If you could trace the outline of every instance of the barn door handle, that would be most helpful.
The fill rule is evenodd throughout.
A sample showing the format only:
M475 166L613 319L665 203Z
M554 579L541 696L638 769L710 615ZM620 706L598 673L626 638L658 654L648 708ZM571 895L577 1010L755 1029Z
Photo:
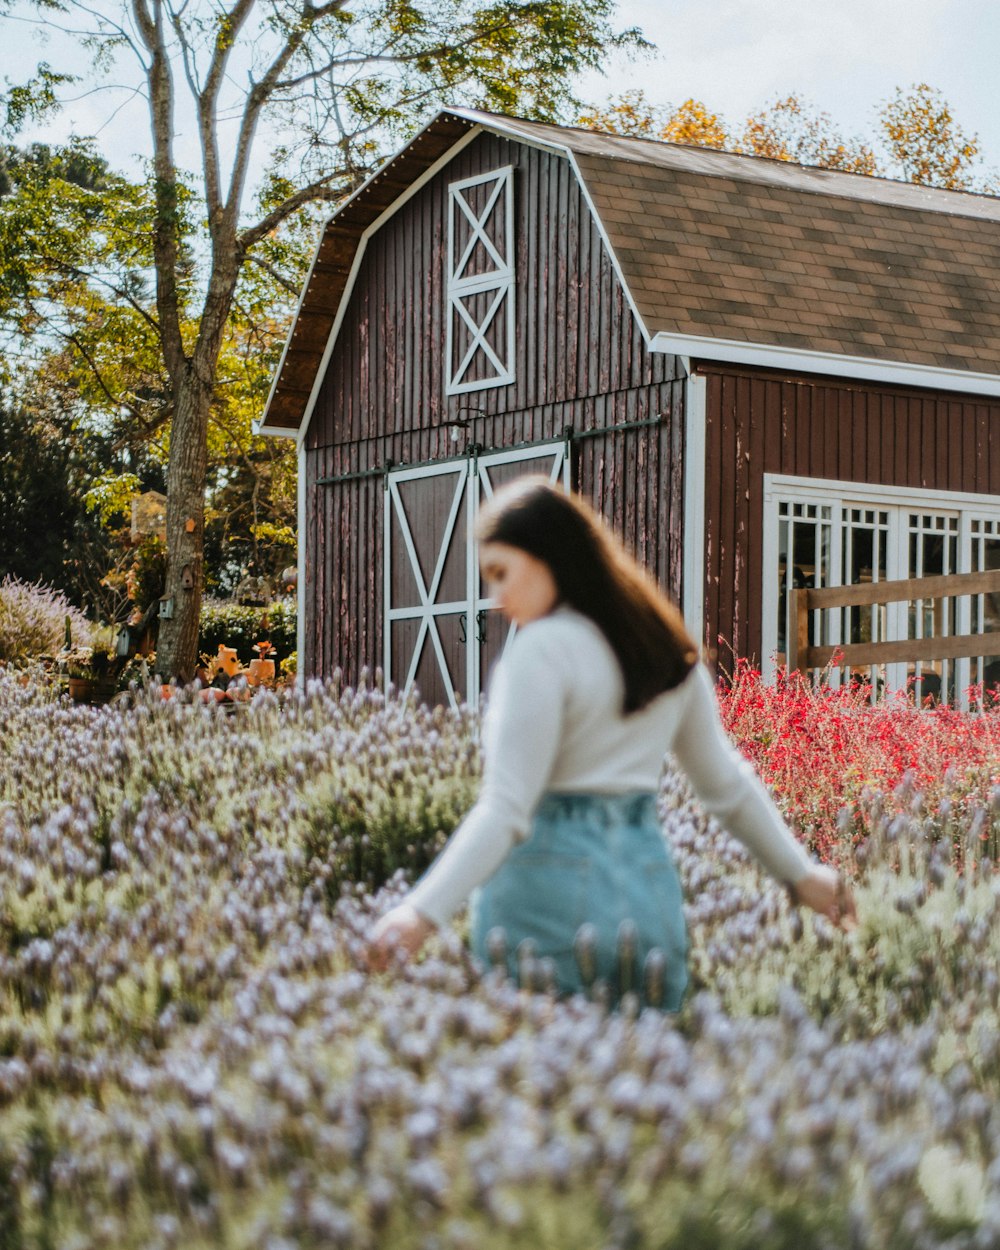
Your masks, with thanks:
M481 644L485 644L487 640L486 629L486 621L487 613L485 609L480 609L476 615L476 640ZM466 619L466 615L462 614L459 618L459 632L460 642L464 645L468 645L468 637Z

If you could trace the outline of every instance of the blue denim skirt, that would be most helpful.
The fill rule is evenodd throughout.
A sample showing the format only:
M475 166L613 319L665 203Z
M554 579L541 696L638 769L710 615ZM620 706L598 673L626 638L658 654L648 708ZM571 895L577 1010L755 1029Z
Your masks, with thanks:
M588 993L601 983L613 1004L628 990L664 1010L678 1011L687 982L687 938L680 883L657 817L654 794L549 793L540 800L528 838L515 847L493 876L471 898L471 951L486 966L505 961L510 975L523 981L528 967L534 984L548 978L559 994Z

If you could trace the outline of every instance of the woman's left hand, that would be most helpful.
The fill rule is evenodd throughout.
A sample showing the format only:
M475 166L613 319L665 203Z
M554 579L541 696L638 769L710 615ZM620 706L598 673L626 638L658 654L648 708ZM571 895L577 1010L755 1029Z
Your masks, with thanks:
M434 924L423 916L410 904L402 903L385 914L375 925L370 939L369 962L374 971L383 971L389 966L393 953L397 951L408 957L415 955L435 928Z
M796 903L803 904L824 915L843 930L849 931L857 927L857 915L853 894L842 873L826 865L815 865L798 881L791 888Z

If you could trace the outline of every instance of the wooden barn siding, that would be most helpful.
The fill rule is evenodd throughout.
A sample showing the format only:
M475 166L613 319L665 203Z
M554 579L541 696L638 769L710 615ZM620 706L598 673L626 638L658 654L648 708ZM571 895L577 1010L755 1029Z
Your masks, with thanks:
M968 493L1000 494L1000 436L989 439L990 424L1000 432L1000 401L782 375L702 364L699 371L707 374L705 544L706 566L706 643L719 651L723 665L735 654L761 660L763 475L769 473Z
M492 450L559 437L568 424L578 431L665 415L664 425L582 440L573 448L582 486L662 582L679 595L681 566L683 394L675 357L649 354L567 161L537 149L483 134L459 155L388 222L369 243L307 436L306 633L304 671L327 675L338 665L352 681L362 665L382 664L382 479L316 486L319 478L452 456L465 447L450 442L448 418L475 416L470 438ZM513 384L446 398L445 393L447 189L450 182L509 165L514 166L517 373Z
M572 443L573 483L617 529L629 549L678 600L681 588L683 507L683 382L677 381L494 417L485 424L484 440L491 449L558 437L568 425L578 430L643 421L662 415L660 424L603 433ZM379 476L317 487L317 479L357 472L388 459L396 463L445 459L456 454L447 429L433 429L320 449L307 454L308 497L316 503L307 510L306 672L328 676L339 666L353 683L363 667L381 666L383 655L381 552L383 548L384 479Z

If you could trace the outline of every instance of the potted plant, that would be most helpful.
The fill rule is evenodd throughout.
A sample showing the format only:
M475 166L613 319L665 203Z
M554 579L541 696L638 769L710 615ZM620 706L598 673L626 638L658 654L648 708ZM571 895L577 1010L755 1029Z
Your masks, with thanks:
M263 641L253 644L259 655L251 660L247 676L248 684L252 686L267 685L274 683L275 673L275 663L271 656L275 655L276 649L269 641Z
M62 653L61 659L67 673L68 691L73 702L95 704L108 702L118 691L116 640L114 628L101 626L94 631L92 645L85 647L73 647Z

